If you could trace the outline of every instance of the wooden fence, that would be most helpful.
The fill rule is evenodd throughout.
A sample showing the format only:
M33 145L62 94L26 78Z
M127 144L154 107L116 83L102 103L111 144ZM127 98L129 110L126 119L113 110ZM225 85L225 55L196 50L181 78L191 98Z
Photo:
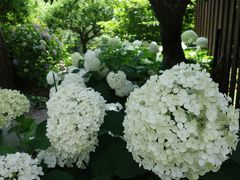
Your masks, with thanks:
M214 56L212 76L219 85L220 91L229 95L233 99L233 103L240 109L240 43L240 0L198 0L196 7L196 31L199 36L203 36L209 38L209 44L210 54Z

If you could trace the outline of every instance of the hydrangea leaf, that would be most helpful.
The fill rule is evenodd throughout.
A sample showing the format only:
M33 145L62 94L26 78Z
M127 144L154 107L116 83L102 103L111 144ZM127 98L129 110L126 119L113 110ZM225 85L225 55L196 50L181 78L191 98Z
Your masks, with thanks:
M0 146L0 155L4 155L12 153L16 153L18 151L16 147L8 146Z
M73 176L70 174L66 172L59 170L54 170L44 175L41 179L44 180L55 180L53 179L60 180L74 180Z
M139 166L133 159L131 155L127 150L126 148L126 144L123 140L119 138L116 138L106 135L99 137L99 147L96 149L95 153L92 154L90 162L90 166L92 169L93 174L96 176L116 175L121 178L123 179L132 178L145 172L145 170L141 168L139 168Z
M50 144L48 137L47 139L46 132L46 125L47 121L46 120L42 122L37 126L36 132L35 143L35 148L38 149L47 149L48 146L49 148Z
M115 135L123 135L123 126L122 124L124 117L125 114L124 111L117 112L111 111L110 113L109 111L105 117L105 119L100 131L100 133L103 132L107 132L109 131Z

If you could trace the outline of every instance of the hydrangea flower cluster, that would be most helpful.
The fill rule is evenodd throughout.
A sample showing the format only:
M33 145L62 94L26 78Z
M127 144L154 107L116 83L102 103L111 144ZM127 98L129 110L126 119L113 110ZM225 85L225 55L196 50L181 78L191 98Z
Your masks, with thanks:
M28 112L30 107L30 103L26 97L18 91L14 90L4 89L0 89L0 100L1 98L0 107L0 128L2 128L6 127L10 124L12 120L26 112Z
M155 42L151 42L149 45L149 47L150 51L154 53L158 53L159 51L159 47L157 43Z
M44 175L43 174L42 167L38 166L38 161L37 159L33 159L27 154L18 152L14 154L9 154L5 156L0 156L0 179L9 179L28 180L40 180L40 176Z
M221 165L236 146L238 141L237 133L239 129L239 112L229 105L229 98L219 92L217 84L213 82L206 70L202 70L199 65L181 63L168 70L164 71L162 75L158 76L152 76L145 85L131 93L126 104L126 115L123 124L125 128L124 133L124 137L127 142L127 148L132 153L135 160L146 169L151 170L164 180L187 178L190 179L197 179L201 176L210 171L218 171Z
M101 66L101 63L99 59L98 58L99 53L97 50L97 54L95 51L89 50L88 50L84 56L84 68L89 71L99 71Z
M71 56L72 64L73 66L78 67L79 63L80 60L83 59L83 58L79 52L74 52Z
M63 151L56 150L54 147L49 147L48 149L40 151L37 157L40 162L42 162L47 165L48 168L55 168L56 166L57 165L61 167L67 166L68 168L73 167L73 166L75 163L77 167L81 168L85 168L85 163L84 165L83 161L88 162L89 160L89 152L85 151L81 151L83 152L79 154L73 154Z
M196 41L196 45L201 48L207 48L208 46L208 39L204 37L199 37Z
M84 78L84 76L87 72L86 70L82 68L80 69L76 67L72 66L71 66L69 67L68 68L68 72L61 72L61 71L57 73L52 71L49 72L46 78L48 83L51 85L55 84L54 83L54 79L55 76L56 85L51 88L50 90L49 97L52 97L56 92L58 90L64 86L74 83L79 85L83 87L86 87L85 82L86 82L90 79L88 78ZM54 77L52 76L54 75ZM75 71L77 72L74 72Z
M53 95L47 103L48 113L49 118L47 122L47 136L50 140L51 144L54 149L46 152L46 153L51 154L56 150L59 153L55 155L57 163L63 166L65 164L69 166L73 163L77 163L76 165L80 168L84 168L86 163L88 163L89 159L89 153L95 150L95 148L98 143L97 135L100 127L103 122L106 110L113 109L114 103L110 107L105 104L105 101L101 95L90 88L85 88L79 85L73 83L62 87L57 92L54 96ZM63 158L65 160L63 163Z
M46 77L47 83L50 85L54 85L54 83L60 80L60 79L59 75L55 72L53 71L49 71Z
M192 30L188 30L184 32L183 32L181 36L182 43L183 41L185 45L190 45L195 43L198 38L198 35Z
M115 90L115 94L120 97L127 96L133 91L135 87L132 82L127 80L126 78L126 74L122 71L118 71L117 73L112 72L108 73L107 78L107 82L110 87Z

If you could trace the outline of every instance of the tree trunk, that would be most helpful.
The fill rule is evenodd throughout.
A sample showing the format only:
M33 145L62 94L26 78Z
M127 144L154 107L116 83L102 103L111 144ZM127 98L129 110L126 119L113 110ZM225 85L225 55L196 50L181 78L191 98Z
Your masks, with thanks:
M170 68L175 65L181 62L186 61L183 50L181 46L181 33L183 21L183 17L186 10L187 5L190 3L190 0L149 0L154 11L156 17L160 23L160 33L162 41L163 51L163 63L165 68Z
M8 55L4 41L3 34L0 26L0 87L5 88L12 88L13 86L13 77L12 64L9 59Z

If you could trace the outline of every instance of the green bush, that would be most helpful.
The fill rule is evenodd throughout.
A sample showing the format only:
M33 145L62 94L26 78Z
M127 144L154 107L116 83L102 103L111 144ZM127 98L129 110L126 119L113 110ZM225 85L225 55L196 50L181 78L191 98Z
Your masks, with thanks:
M5 26L4 31L5 36L7 45L15 68L17 76L18 76L31 85L36 86L44 87L46 85L45 81L45 77L48 69L54 69L56 64L57 64L67 56L66 52L64 50L64 46L56 35L50 32L49 28L45 28L38 25L28 24L12 26Z
M136 39L140 40L155 41L159 42L160 40L160 35L159 24L154 15L149 2L148 0L129 0L131 1L126 0L118 1L119 0L115 1L113 19L109 21L104 22L100 22L100 24L103 28L103 32L105 32L111 35L112 36L118 36L122 39L126 39L130 41L134 41Z

